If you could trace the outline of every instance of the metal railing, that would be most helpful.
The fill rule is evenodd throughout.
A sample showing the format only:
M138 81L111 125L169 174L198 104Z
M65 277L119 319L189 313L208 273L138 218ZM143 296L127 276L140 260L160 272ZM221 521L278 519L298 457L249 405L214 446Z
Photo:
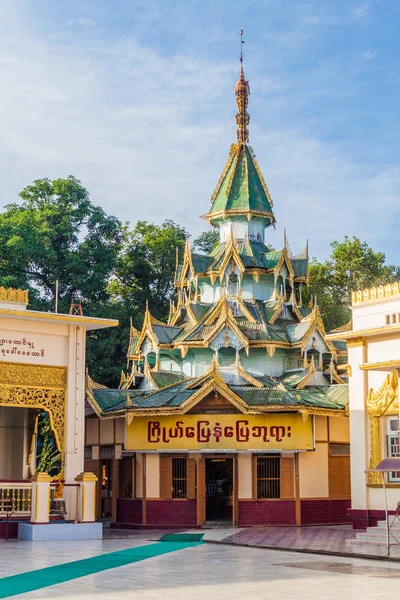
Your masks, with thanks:
M28 481L0 481L0 516L6 515L8 513L12 512L13 516L18 515L30 515L31 511L31 483Z

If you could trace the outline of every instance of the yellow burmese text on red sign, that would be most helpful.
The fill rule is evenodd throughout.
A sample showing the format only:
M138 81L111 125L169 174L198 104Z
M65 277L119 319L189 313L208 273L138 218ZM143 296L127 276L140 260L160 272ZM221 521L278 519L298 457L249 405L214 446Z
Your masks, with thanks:
M191 415L180 416L138 417L134 418L127 430L127 449L132 450L226 450L230 449L241 450L310 450L314 448L313 437L313 423L311 418L303 422L302 416L298 414L288 415L254 415L250 416L240 415Z

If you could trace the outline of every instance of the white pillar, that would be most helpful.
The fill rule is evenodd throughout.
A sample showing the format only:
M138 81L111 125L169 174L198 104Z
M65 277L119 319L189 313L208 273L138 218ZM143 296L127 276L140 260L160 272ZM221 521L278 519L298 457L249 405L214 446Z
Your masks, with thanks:
M50 505L50 486L51 478L47 473L39 472L34 475L30 480L32 484L31 501L31 523L35 523L40 524L49 523Z
M352 509L367 509L367 491L365 470L369 468L369 450L368 446L369 428L368 416L366 408L367 386L367 372L360 370L359 366L366 361L364 340L348 340L348 356L352 371L349 381L350 430L351 450L350 454L351 458L351 487Z
M83 326L70 325L68 375L66 406L65 435L65 472L64 476L66 485L64 489L64 495L66 503L67 519L76 520L76 490L73 486L76 476L84 471L84 416L85 394L85 354L86 332Z
M95 522L96 506L96 483L98 480L96 476L92 473L87 473L83 472L75 478L75 481L79 483L77 518L78 522L83 523L88 523Z

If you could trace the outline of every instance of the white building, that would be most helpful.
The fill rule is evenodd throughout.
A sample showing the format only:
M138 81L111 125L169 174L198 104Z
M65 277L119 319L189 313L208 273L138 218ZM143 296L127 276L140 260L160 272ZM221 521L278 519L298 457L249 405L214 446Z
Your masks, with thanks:
M384 501L380 473L365 473L365 471L376 466L382 458L400 456L398 378L400 366L400 283L363 290L352 294L352 320L348 325L327 337L333 340L347 340L349 363L349 396L350 418L351 460L351 487L352 507L350 511L354 528L364 528L384 518ZM400 498L400 473L388 473L388 509L394 510Z
M34 447L35 428L33 424L39 412L48 412L56 444L61 454L61 477L65 482L63 492L68 519L77 519L77 493L79 486L76 479L84 471L84 444L85 360L86 331L119 325L118 321L75 315L51 313L27 310L28 296L27 291L0 288L0 514L4 514L10 503L15 517L30 518L33 507L29 477L35 474Z

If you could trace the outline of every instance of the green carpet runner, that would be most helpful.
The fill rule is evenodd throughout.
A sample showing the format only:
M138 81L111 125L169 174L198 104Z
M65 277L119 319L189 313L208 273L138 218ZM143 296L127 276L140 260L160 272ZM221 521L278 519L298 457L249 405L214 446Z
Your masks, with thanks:
M170 540L109 553L103 554L80 560L14 575L0 579L0 599L7 598L62 583L82 577L133 563L179 550L200 545L201 541ZM176 537L172 534L171 539ZM38 552L40 551L38 543Z

